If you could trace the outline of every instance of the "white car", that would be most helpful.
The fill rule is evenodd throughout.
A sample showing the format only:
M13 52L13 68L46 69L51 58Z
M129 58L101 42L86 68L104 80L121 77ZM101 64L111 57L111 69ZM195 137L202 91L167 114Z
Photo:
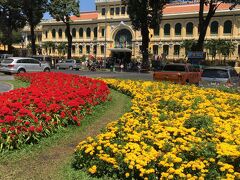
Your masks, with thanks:
M50 72L50 67L48 63L42 62L39 61L33 58L23 57L12 57L3 60L0 65L0 72L7 74L21 73L26 72L39 72L43 71L46 72Z
M68 59L62 62L57 63L56 65L56 69L68 69L73 70L73 69L77 70L81 69L81 63L79 61L72 59Z

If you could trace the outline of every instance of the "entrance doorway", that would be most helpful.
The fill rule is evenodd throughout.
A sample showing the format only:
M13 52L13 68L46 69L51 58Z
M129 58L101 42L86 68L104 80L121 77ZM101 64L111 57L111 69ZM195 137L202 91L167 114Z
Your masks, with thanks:
M117 69L120 68L121 65L123 65L123 69L128 70L131 64L131 62L132 50L127 48L112 48L111 50L110 48L111 54L111 62L112 60L111 64L115 66Z

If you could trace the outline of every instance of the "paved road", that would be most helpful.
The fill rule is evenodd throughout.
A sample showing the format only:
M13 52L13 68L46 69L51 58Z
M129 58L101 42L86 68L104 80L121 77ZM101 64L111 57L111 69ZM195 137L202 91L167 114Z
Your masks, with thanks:
M83 71L65 70L53 70L53 72L63 72L69 74L78 74L82 76L106 78L118 78L123 79L140 80L152 80L153 78L152 72L148 73L129 72L119 72L101 71L93 71L95 72L89 71Z
M13 80L14 78L14 77L9 75L5 75L2 73L0 73L0 93L3 92L5 92L11 90L12 86L2 81L9 80Z

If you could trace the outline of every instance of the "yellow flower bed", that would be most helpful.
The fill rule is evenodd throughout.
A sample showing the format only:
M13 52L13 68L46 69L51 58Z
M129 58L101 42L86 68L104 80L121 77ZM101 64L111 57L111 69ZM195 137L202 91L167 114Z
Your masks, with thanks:
M240 96L235 94L229 94L213 89L202 89L192 86L183 86L164 83L109 79L105 80L109 86L132 96L132 106L131 111L125 114L118 120L109 124L103 133L94 138L89 138L85 141L81 142L76 148L74 162L74 166L79 169L86 169L92 174L98 176L108 175L113 177L127 179L240 179Z

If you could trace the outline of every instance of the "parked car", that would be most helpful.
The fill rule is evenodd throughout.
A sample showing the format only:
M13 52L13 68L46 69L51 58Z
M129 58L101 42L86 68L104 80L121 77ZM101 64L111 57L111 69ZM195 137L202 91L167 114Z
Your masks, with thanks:
M20 73L27 72L37 72L41 71L48 72L50 71L50 67L48 63L43 63L33 58L23 57L12 57L3 60L0 65L0 72L2 72L6 74Z
M201 76L201 70L200 72L199 68L196 68L190 64L176 63L172 64L167 64L163 67L162 71L155 71L153 75L153 79L155 80L164 81L169 81L180 84L198 84L200 80Z
M56 63L55 63L54 59L50 56L44 55L33 55L32 58L39 60L41 62L46 62L51 66L49 67L54 68Z
M0 62L4 59L11 57L13 57L13 54L0 54Z
M56 65L56 69L67 69L74 70L72 69L79 70L81 68L81 64L80 61L79 61L72 59L68 59L62 62L57 63Z
M219 66L214 66L216 67L208 67L204 69L201 77L200 86L207 87L223 86L232 87L238 87L240 82L239 79L239 77L236 71L233 67L227 66L223 67Z

